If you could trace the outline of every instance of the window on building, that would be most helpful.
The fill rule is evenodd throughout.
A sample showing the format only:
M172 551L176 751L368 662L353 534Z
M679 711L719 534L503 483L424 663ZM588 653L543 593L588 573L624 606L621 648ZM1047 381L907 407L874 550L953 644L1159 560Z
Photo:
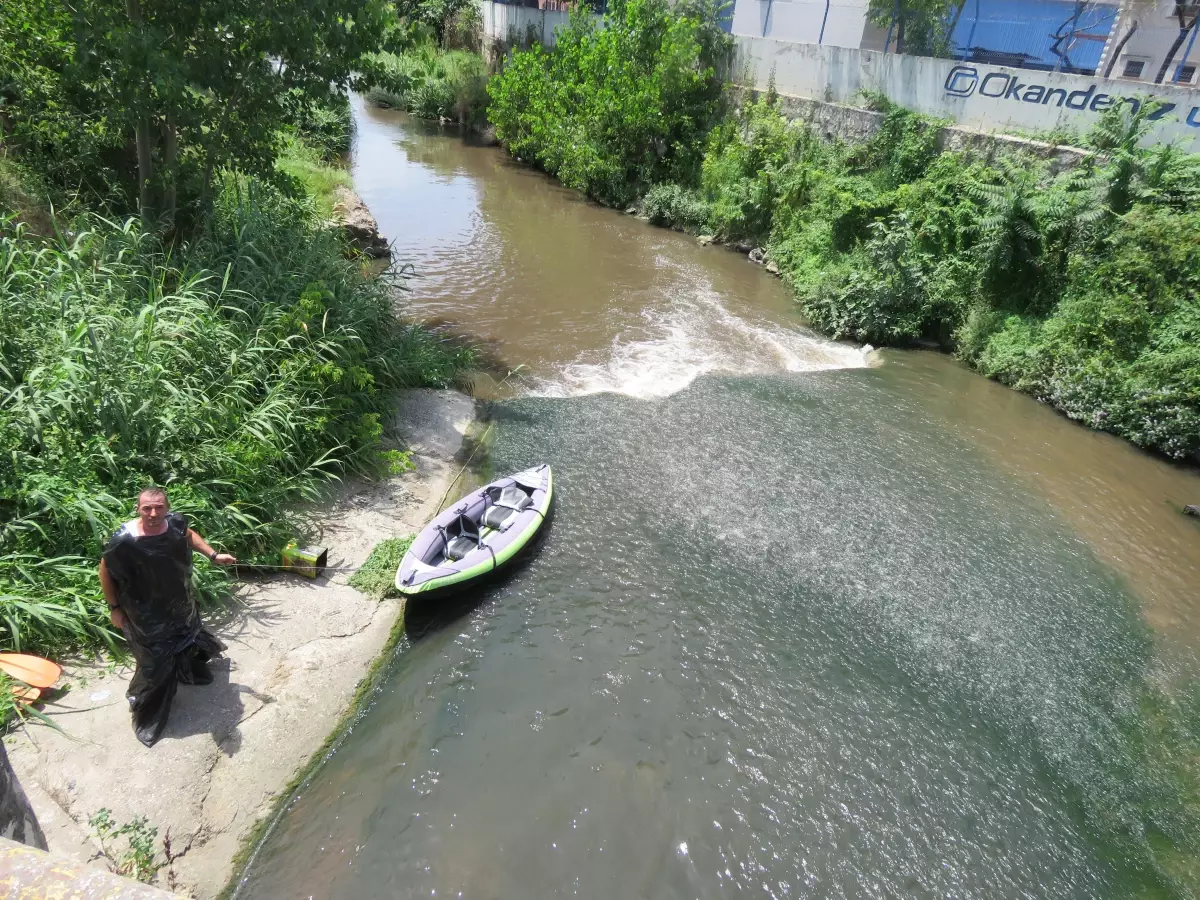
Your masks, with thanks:
M1174 81L1178 83L1190 84L1194 82L1196 73L1197 65L1184 65L1179 70Z
M1134 60L1130 59L1125 61L1123 72L1123 77L1130 78L1141 78L1145 65L1145 61L1141 60Z

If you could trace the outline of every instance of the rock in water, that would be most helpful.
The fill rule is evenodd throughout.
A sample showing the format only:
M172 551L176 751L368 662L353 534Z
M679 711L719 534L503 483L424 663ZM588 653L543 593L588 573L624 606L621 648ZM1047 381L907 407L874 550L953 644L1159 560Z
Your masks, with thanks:
M1184 513L1191 516L1200 517L1200 505L1189 505L1184 507Z
M712 244L714 241L714 235L699 235L696 240L702 246L706 246Z
M765 265L765 269L770 273L774 275L780 275L780 270L777 264L772 261L768 261Z
M375 258L384 258L390 255L388 242L380 235L377 222L360 197L353 190L340 186L335 189L334 214L352 244L368 256Z
M750 250L748 255L751 262L758 264L763 264L765 257L765 251L761 248L755 248Z

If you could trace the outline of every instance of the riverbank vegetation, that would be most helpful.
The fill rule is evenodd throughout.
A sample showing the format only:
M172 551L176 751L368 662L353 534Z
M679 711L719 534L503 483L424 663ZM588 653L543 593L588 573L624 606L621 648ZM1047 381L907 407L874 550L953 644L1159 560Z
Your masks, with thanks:
M988 161L968 153L939 151L937 124L876 99L884 114L878 133L861 145L826 144L783 116L770 96L745 105L741 115L709 133L701 175L692 185L658 185L645 197L645 210L655 221L765 247L813 325L835 337L892 345L934 341L985 374L1049 403L1072 418L1173 458L1200 460L1200 321L1195 264L1200 257L1192 200L1200 193L1200 160L1170 147L1139 147L1151 109L1112 109L1089 138L1092 153L1077 166L1056 174L1031 156Z
M706 134L715 126L724 107L721 73L730 56L730 41L716 26L716 5L702 0L682 0L673 7L664 0L618 0L610 4L603 30L585 7L575 9L568 28L559 32L555 51L547 52L538 43L530 51L515 53L488 87L492 100L490 115L498 137L513 154L539 166L568 185L609 205L622 206L635 200L656 183L674 181L693 183L699 172Z
M376 69L372 86L365 95L367 101L377 106L404 110L422 118L446 120L471 128L481 129L487 125L487 73L482 59L477 53L466 50L446 50L429 39L420 39L401 53L383 52L375 56Z
M0 96L0 647L51 654L115 645L94 567L104 540L129 515L139 488L157 482L212 542L248 561L271 560L297 529L294 511L342 473L382 471L390 463L379 442L392 390L407 385L447 385L471 355L397 318L389 283L369 277L339 230L328 225L330 191L348 180L335 164L349 146L351 121L345 92L387 42L396 12L377 0L292 0L271 14L227 6L153 8L96 0L70 6L51 0L15 0L0 7L0 57L8 64ZM197 567L198 589L211 600L228 584L219 570Z
M397 20L392 32L391 48L372 55L366 100L373 105L403 110L419 117L452 122L473 130L481 130L487 126L487 70L480 53L481 14L479 6L472 0L395 0Z

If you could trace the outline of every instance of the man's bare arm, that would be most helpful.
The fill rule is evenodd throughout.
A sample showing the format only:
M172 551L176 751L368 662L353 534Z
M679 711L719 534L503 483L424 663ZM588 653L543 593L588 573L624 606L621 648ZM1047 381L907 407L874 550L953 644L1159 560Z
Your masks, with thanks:
M237 562L236 557L227 553L218 553L195 531L189 528L188 533L190 548L204 555L217 565L230 565Z
M102 558L99 567L99 577L103 593L110 611L110 619L113 625L118 628L123 628L125 623L124 615L120 609L118 595L115 583L107 569L105 562Z

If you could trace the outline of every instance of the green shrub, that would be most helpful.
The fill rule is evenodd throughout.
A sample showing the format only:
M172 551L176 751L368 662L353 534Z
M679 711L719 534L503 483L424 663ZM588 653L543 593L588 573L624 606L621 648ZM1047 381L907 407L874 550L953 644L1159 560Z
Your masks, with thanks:
M1200 242L1196 238L1200 216L1162 207L1139 205L1115 222L1112 232L1088 253L1075 256L1064 297L1044 320L1028 323L1013 319L987 341L978 358L979 370L1051 402L1069 416L1177 458L1200 458Z
M396 321L387 288L344 259L341 234L320 228L309 204L289 199L257 181L227 176L208 224L191 244L171 251L133 225L83 217L49 246L37 243L6 223L0 241L0 646L53 652L109 642L106 608L94 572L99 551L112 530L129 516L137 489L152 481L168 487L174 508L190 516L209 539L248 560L271 560L299 527L288 515L297 502L315 499L322 485L348 470L374 471L380 464L381 420L391 411L388 390L408 385L446 384L465 360L427 333ZM209 566L196 567L201 595L209 599L224 589L225 575Z
M322 162L335 162L350 150L353 131L353 118L348 97L340 96L326 102L301 107L299 117L293 127L301 141L316 152Z
M318 213L326 220L333 216L337 187L351 188L352 184L350 173L346 168L323 159L321 151L312 147L290 134L283 139L281 152L276 164L277 170L284 175L297 181L301 194L311 198Z
M642 211L653 224L677 228L687 231L697 232L705 228L709 218L709 208L696 193L676 184L668 183L653 186L642 200Z
M730 39L718 29L715 4L688 0L672 5L666 0L617 0L610 7L602 30L584 5L578 5L568 28L559 31L555 51L547 52L540 45L512 55L503 71L489 82L490 116L498 137L514 155L538 165L569 186L611 206L626 206L656 183L671 181L693 185L699 173L705 138L721 107L722 87L718 72L728 59Z
M794 127L779 114L775 98L770 95L746 105L738 120L712 131L701 170L701 191L710 209L711 228L726 240L748 239L756 243L764 242L770 231L775 206L788 187L787 175L806 147L807 130Z
M423 118L446 119L474 127L483 127L487 121L488 98L486 69L482 60L476 53L460 50L444 51L428 41L414 46L402 54L378 53L372 57L372 75L374 83L366 95L368 102L380 106L402 109Z

